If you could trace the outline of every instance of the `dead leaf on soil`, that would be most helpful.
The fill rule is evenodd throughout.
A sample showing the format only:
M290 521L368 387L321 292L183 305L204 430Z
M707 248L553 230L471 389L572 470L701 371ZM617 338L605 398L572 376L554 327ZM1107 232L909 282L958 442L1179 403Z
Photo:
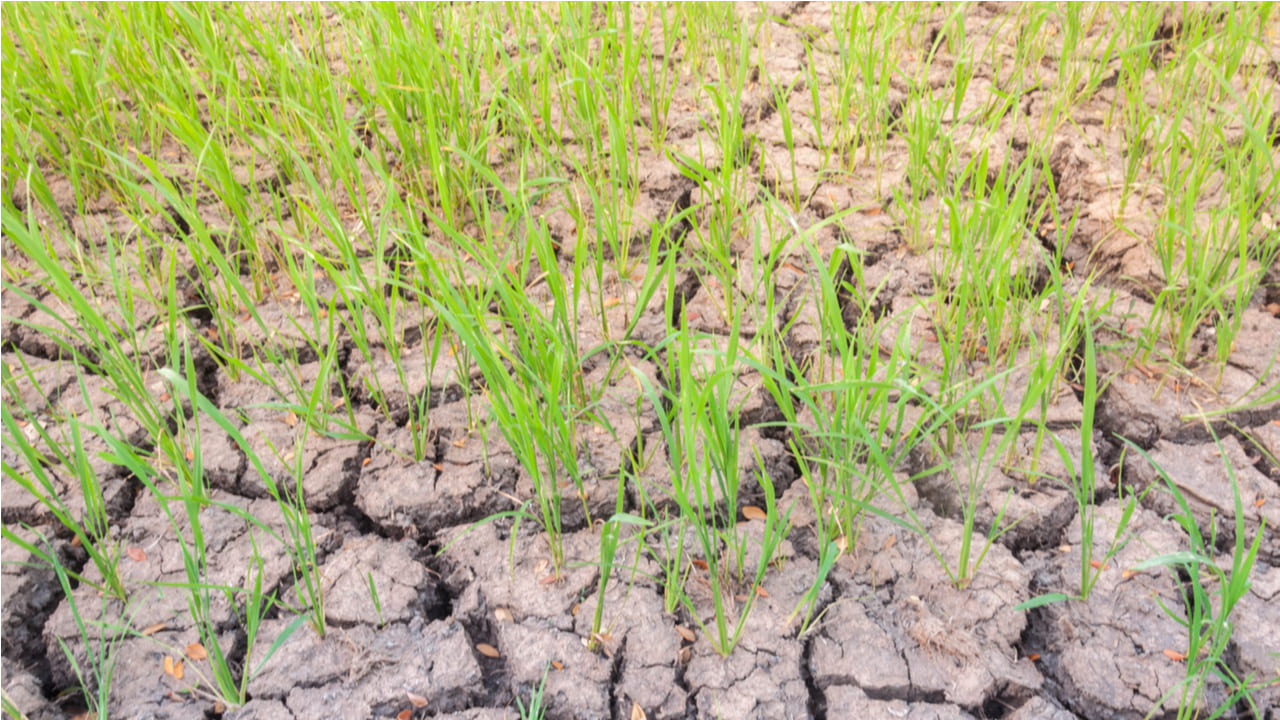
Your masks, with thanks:
M693 565L701 570L708 570L709 566L705 560L695 558L691 558L691 562Z
M551 664L554 669L559 670L563 670L564 666L563 662L557 660L553 660Z
M1068 544L1064 544L1059 546L1058 550L1063 553L1067 553L1071 552L1072 547Z
M513 616L510 610L506 608L497 608L494 612L496 619L501 622L514 622Z
M693 643L696 639L696 633L690 629L680 625L675 625L676 630L686 642Z
M1171 660L1175 662L1181 662L1187 659L1184 653L1169 649L1164 649L1163 654Z
M768 598L769 594L763 586L757 586L755 591L758 596L764 598Z
M767 516L766 512L758 507L754 506L745 506L742 511L744 516L749 520L765 520Z
M633 704L630 715L630 720L647 720L647 717L643 709L637 703L633 702Z
M163 663L164 674L172 676L174 673L174 659L170 656L165 656Z
M479 643L475 646L477 651L486 657L493 658L501 657L498 649L493 646L486 643Z
M203 645L199 643L192 643L185 647L185 653L187 657L193 660L199 661L207 658L208 656L207 652Z
M178 660L174 662L173 677L178 680L182 680L184 675L184 664L182 660Z
M396 715L397 720L411 720L413 714L411 709L405 709Z
M167 626L166 623L155 623L143 629L140 633L143 636L150 636L163 629Z
M129 546L126 551L127 554L130 559L136 562L142 562L146 561L147 557L146 553L140 548L136 546Z
M537 575L541 575L546 569L549 565L549 561L545 558L543 558L535 565L534 574Z
M421 708L426 706L428 701L425 697L416 694L412 692L406 692L408 698L411 704L416 708Z
M544 585L550 585L556 583L558 578L554 573L548 575L544 577L539 580L539 584Z

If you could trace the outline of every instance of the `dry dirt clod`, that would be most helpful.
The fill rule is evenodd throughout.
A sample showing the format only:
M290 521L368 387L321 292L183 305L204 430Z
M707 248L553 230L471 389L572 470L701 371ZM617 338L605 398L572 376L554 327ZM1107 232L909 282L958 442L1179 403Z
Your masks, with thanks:
M912 595L907 598L907 605L915 611L916 619L907 629L907 634L928 652L945 654L961 661L971 660L978 656L977 644L970 632L954 626L933 614L919 597Z

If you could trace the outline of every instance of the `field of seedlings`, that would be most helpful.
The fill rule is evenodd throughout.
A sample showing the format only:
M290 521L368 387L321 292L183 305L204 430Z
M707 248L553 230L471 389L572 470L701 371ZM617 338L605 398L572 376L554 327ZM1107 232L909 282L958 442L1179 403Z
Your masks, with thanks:
M1280 718L1280 15L1273 4L1122 5L534 4L392 5L186 4L4 5L2 47L3 713L14 718L615 720L925 718Z

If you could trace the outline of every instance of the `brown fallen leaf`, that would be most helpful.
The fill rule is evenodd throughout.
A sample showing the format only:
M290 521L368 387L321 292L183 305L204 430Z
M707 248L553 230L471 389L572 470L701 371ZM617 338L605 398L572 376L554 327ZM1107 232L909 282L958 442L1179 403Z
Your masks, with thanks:
M164 659L163 664L164 674L172 676L174 673L174 661L173 657L166 655Z
M226 711L226 706L223 702L219 701L215 701L213 706L213 710L216 715L223 715Z
M184 455L185 459L190 462L190 461L194 460L194 450L188 449Z
M1103 565L1102 561L1094 559L1090 561L1090 565L1095 569L1107 570L1108 566Z
M286 414L284 418L284 422L290 427L295 427L298 423L299 419L295 412L290 411Z
M749 520L765 520L767 516L766 512L758 507L754 506L745 506L742 511L745 518Z
M143 636L150 636L166 628L168 624L164 623L155 623L141 630L140 634Z
M178 680L182 680L184 675L184 664L182 660L176 660L173 665L173 677Z
M1039 653L1033 653L1028 655L1028 659L1033 662L1038 661L1041 657Z
M1059 546L1058 550L1063 553L1068 553L1072 551L1072 546L1068 544L1064 544Z
M428 702L426 698L409 691L406 692L409 702L416 708L421 708L426 706Z
M432 467L438 472L443 472L444 468L443 464L441 463L433 463Z
M551 663L552 667L557 670L563 670L564 666L563 662L554 659Z
M690 662L691 656L691 647L685 646L680 649L677 654L677 658L678 664L686 665Z
M397 720L411 720L413 713L411 709L405 709L396 715Z
M696 633L692 630L681 625L676 625L675 628L678 633L686 642L693 643L696 639Z
M493 646L486 643L478 643L475 647L478 652L486 657L493 658L501 657L498 649Z
M1175 662L1185 661L1187 656L1183 653L1169 649L1163 650L1163 654L1171 660Z
M197 661L205 659L208 657L207 651L203 645L199 643L192 643L185 647L185 655L192 660L196 660Z
M544 585L549 585L554 584L558 580L557 576L553 573L544 577L539 580L539 584Z
M768 598L769 594L762 585L760 586L756 586L755 593L756 591L757 596L764 598Z
M636 703L634 701L630 714L630 720L647 720L647 716L642 708Z
M494 612L496 619L501 622L514 622L514 617L510 610L506 608L496 608Z
M709 566L705 560L694 558L692 558L691 561L694 566L702 570L708 570Z
M131 546L127 548L126 553L129 558L135 562L142 562L146 561L147 557L146 553L140 548L136 546Z

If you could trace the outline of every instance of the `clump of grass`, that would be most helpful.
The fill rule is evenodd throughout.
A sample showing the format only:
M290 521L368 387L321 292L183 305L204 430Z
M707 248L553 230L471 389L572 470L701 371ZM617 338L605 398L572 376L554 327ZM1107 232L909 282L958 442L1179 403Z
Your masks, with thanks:
M663 394L643 375L638 376L652 405L659 409L658 421L668 450L672 482L670 497L680 514L662 525L667 550L666 589L668 608L682 604L720 654L729 655L737 645L770 563L789 529L786 515L779 512L772 483L757 456L757 477L766 505L757 567L748 569L746 540L738 526L738 506L741 477L739 409L732 401L736 373L740 371L736 325L724 351L709 351L710 370L695 369L695 334L689 330L687 316L665 349L673 386ZM684 585L689 573L706 572L710 586L711 618L706 621ZM692 536L702 557L685 569L686 533ZM740 588L746 596L743 607L737 608L734 598Z
M1187 666L1185 679L1157 703L1157 708L1171 697L1178 696L1178 719L1202 716L1201 699L1212 679L1222 681L1230 695L1209 713L1211 717L1220 717L1244 700L1256 716L1260 710L1251 696L1253 677L1239 678L1225 658L1235 626L1230 619L1235 606L1247 593L1252 583L1250 578L1266 528L1264 521L1251 543L1247 542L1243 508L1235 472L1213 429L1209 427L1232 487L1234 530L1230 569L1222 567L1216 559L1216 522L1208 539L1201 534L1196 518L1183 494L1165 471L1140 448L1126 439L1126 444L1153 465L1179 508L1172 518L1189 536L1190 550L1151 558L1135 566L1135 571L1164 566L1186 578L1187 603L1183 609L1161 606L1167 614L1186 629L1188 643L1185 655Z

